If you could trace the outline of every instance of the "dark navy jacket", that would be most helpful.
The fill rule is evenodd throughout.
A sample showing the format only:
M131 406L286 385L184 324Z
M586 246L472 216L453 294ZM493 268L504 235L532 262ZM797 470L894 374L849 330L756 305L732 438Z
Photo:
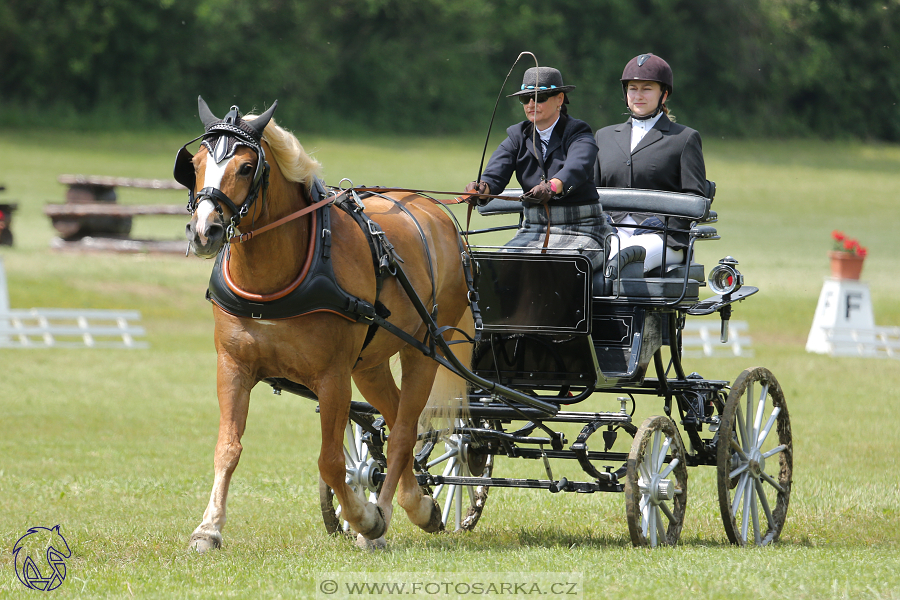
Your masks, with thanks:
M564 183L564 193L561 198L551 200L553 204L578 205L598 202L598 196L592 178L592 170L598 149L594 141L590 127L584 122L562 114L552 132L545 159L541 158L540 135L535 135L538 148L535 156L532 138L533 124L527 120L506 129L508 136L492 155L482 175L482 180L488 183L492 194L500 194L506 187L514 173L525 193L542 181L557 178Z

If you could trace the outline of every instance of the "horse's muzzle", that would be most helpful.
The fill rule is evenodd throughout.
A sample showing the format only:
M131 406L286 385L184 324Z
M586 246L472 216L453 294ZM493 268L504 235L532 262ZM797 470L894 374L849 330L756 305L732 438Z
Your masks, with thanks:
M217 221L201 224L205 226L201 232L195 216L186 226L185 234L195 255L202 258L214 258L224 245L226 232L224 224Z

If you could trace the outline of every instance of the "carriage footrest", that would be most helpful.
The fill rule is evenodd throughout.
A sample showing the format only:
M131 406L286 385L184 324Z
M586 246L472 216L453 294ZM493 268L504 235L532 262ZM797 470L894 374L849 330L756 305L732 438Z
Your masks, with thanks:
M515 488L540 489L581 493L608 492L621 492L625 490L623 484L617 483L596 481L592 482L577 482L567 481L565 486L560 486L561 481L540 480L532 479L490 478L480 477L461 477L433 475L425 473L417 473L416 477L419 484L423 486L448 485L458 485Z

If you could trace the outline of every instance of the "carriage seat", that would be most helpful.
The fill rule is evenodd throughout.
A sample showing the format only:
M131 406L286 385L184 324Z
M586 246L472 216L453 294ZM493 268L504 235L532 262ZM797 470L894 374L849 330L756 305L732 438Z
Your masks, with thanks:
M664 278L653 272L644 273L644 260L647 252L643 247L636 246L623 249L618 255L609 260L604 271L594 272L592 280L594 296L621 296L635 298L650 298L654 297L677 298L682 294L685 270L689 270L687 297L696 297L700 286L704 280L704 266L699 263L670 265Z
M651 213L680 218L692 221L706 222L710 215L711 199L692 194L652 190L613 188L596 188L604 211L616 211L640 213ZM521 213L524 205L519 201L494 198L477 207L479 214L486 216ZM520 188L508 188L503 192L504 196L517 197L525 193Z
M639 298L659 297L678 298L682 293L686 270L688 275L687 297L695 297L705 279L705 267L698 263L668 265L663 275L659 267L648 273L643 273L644 249L633 247L622 250L620 262L615 258L608 263L604 271L593 273L593 295L598 296L614 295ZM616 211L638 213L651 213L698 223L716 222L717 216L710 208L715 191L715 184L707 181L707 197L684 193L650 190L614 188L596 188L604 211ZM514 200L493 199L478 207L479 213L485 216L522 213L522 203ZM509 188L503 195L518 196L523 193L521 189Z

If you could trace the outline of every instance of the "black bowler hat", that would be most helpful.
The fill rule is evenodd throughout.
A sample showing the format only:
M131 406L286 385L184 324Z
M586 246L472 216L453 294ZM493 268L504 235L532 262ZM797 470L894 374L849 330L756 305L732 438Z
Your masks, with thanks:
M561 92L568 93L576 88L572 85L564 85L562 76L558 69L550 67L531 67L525 72L520 90L506 97L512 97L538 93L546 94L547 93Z

